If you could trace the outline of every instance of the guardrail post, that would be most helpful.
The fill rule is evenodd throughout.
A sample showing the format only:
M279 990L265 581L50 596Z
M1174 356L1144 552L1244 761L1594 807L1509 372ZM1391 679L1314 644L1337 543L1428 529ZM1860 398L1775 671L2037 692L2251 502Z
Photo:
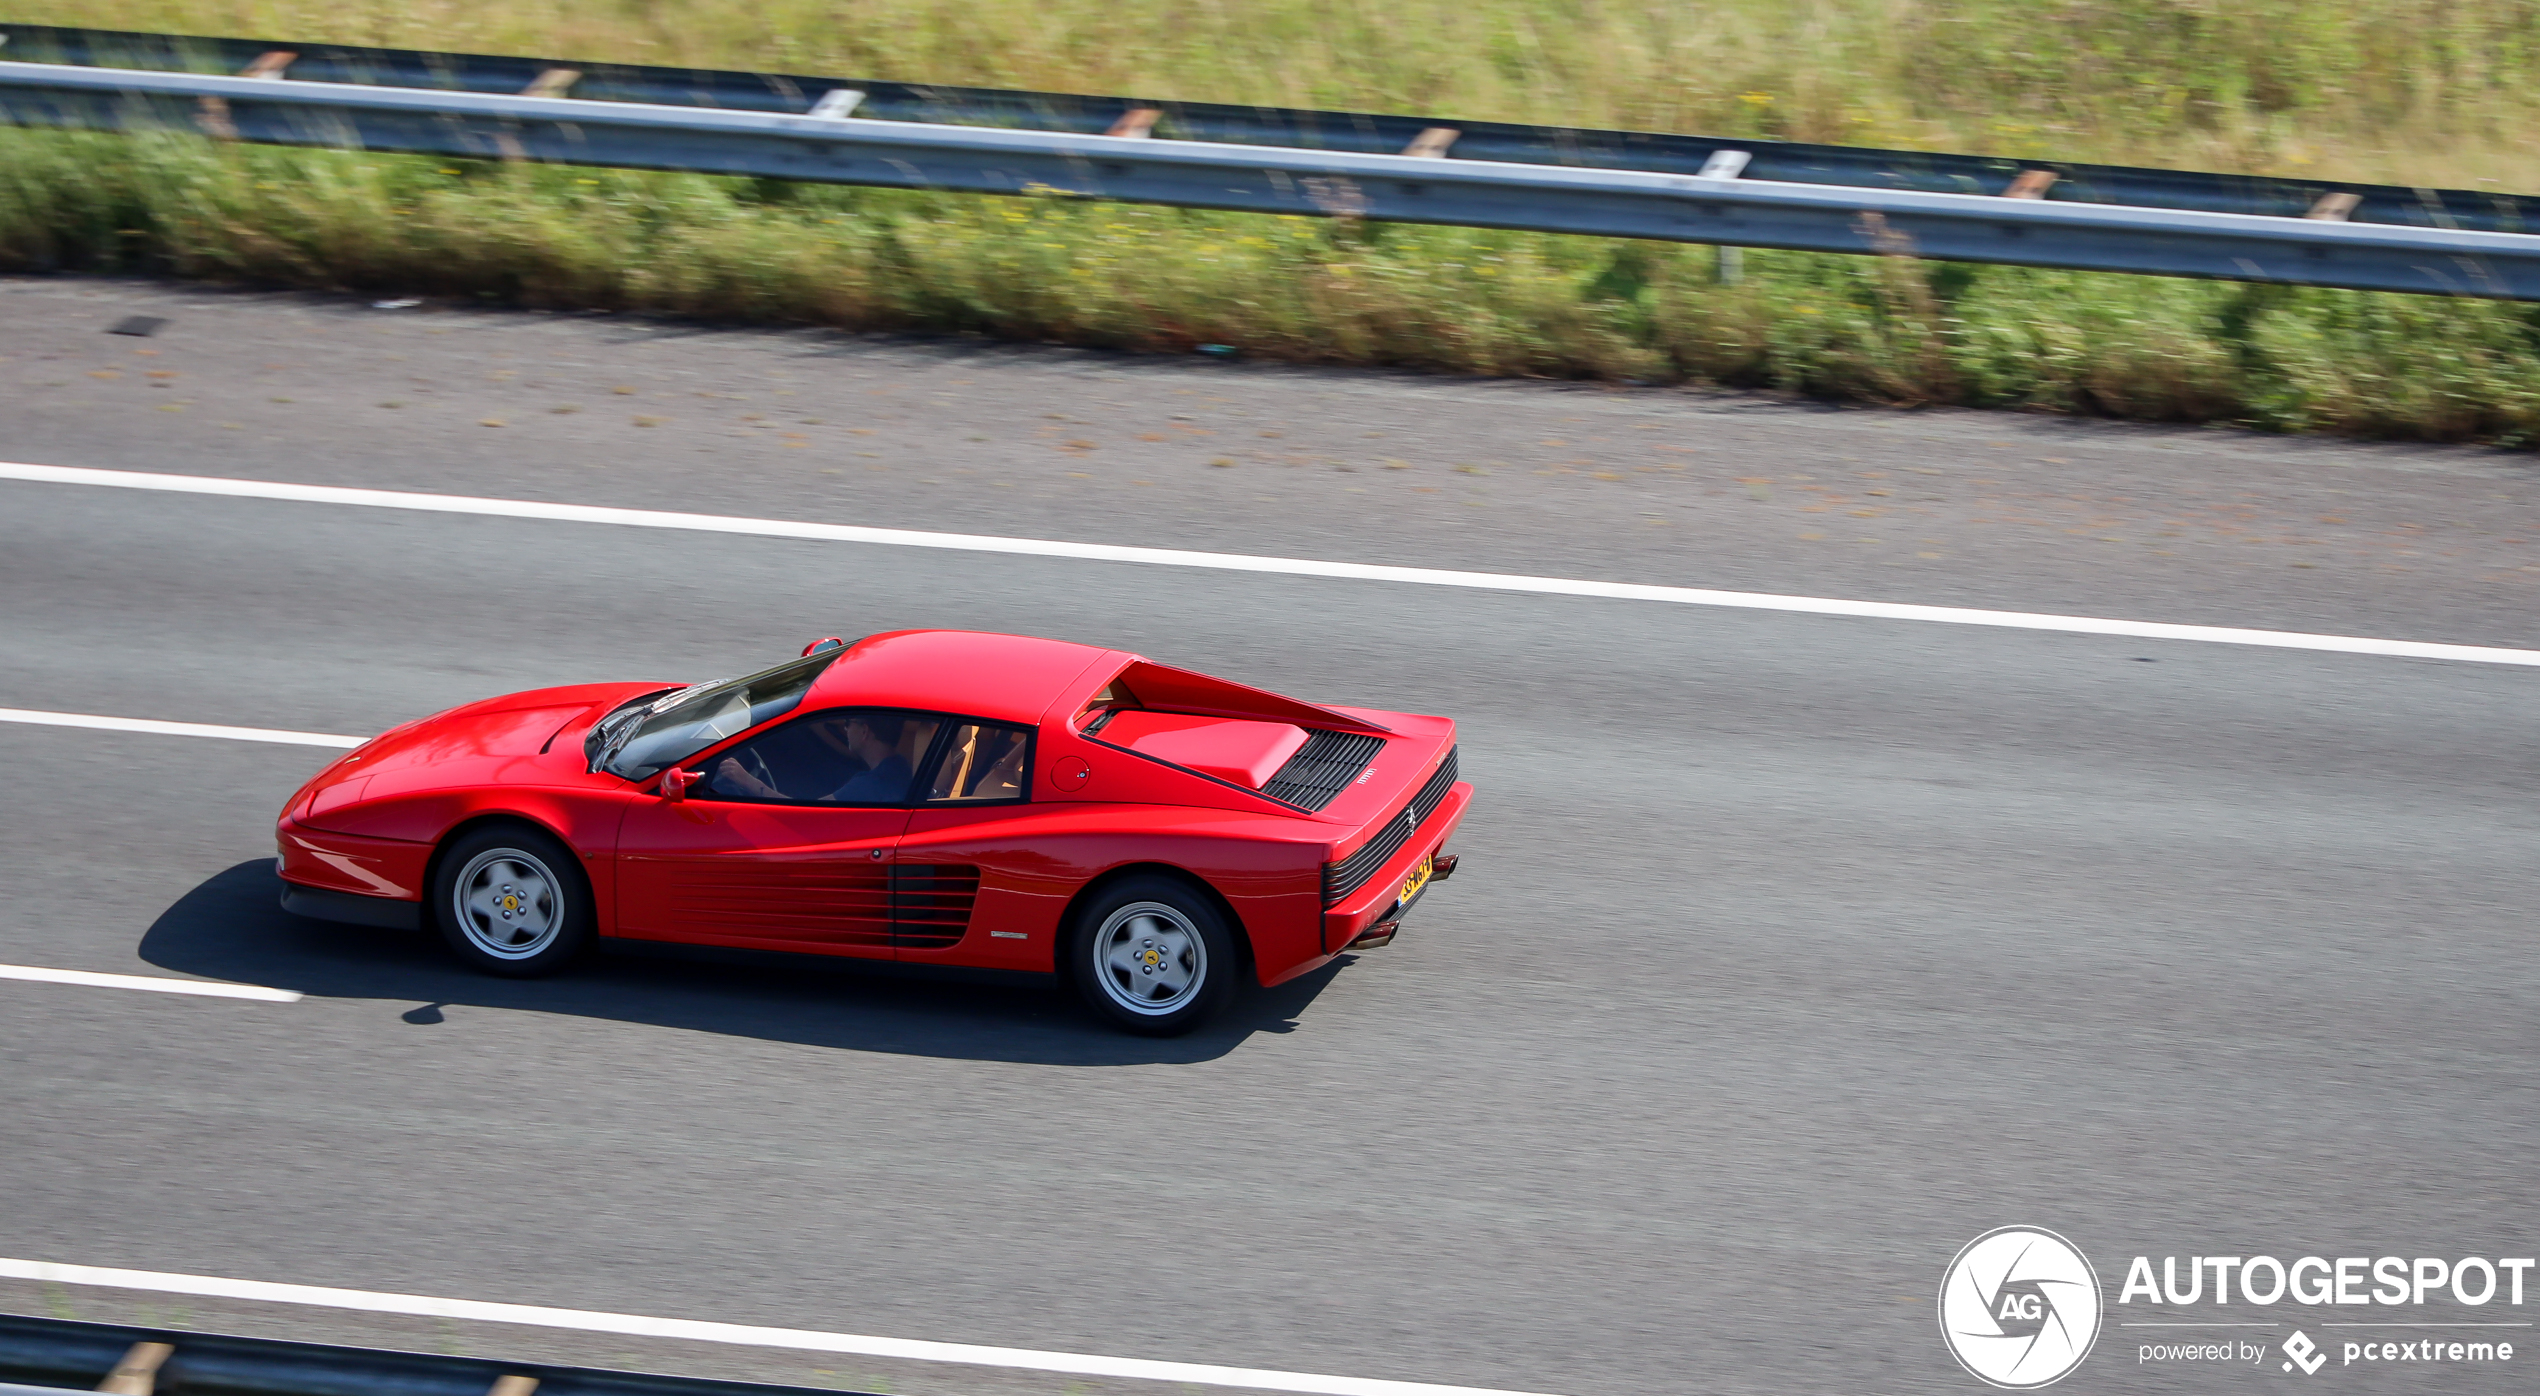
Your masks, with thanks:
M544 70L522 89L522 96L545 98L560 98L566 96L569 89L582 75L579 70L554 66ZM495 140L505 159L512 162L522 162L528 158L525 150L513 134L506 131L497 133Z
M1161 112L1157 107L1132 107L1115 121L1105 134L1112 137L1149 138Z
M1410 157L1444 158L1460 134L1460 129L1440 126L1425 129L1406 145L1400 154Z
M237 134L226 99L216 96L206 96L197 100L198 124L206 134L216 139L235 140ZM297 57L296 51L275 50L265 52L242 69L238 76L257 79L283 80L288 67Z
M1699 178L1734 179L1740 177L1752 158L1751 152L1735 149L1716 149L1709 155L1698 173ZM1723 245L1715 248L1715 274L1718 285L1738 285L1743 279L1743 248Z
M523 88L521 95L546 98L558 98L566 96L569 90L582 74L576 69L556 67L544 70Z
M841 119L851 117L866 96L865 91L841 87L832 89L821 96L810 108L808 115L816 118Z
M134 1344L95 1390L120 1396L152 1396L156 1373L173 1351L172 1344L146 1341Z

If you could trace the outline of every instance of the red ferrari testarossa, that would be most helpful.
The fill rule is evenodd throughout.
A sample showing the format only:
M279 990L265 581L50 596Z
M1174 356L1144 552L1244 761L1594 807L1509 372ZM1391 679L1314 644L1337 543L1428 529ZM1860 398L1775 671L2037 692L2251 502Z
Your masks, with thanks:
M906 631L810 645L799 658L746 677L688 686L620 682L545 689L480 701L395 728L342 757L295 793L277 824L284 907L306 917L438 930L461 960L489 973L520 976L554 971L602 936L1062 975L1098 1011L1132 1032L1184 1033L1222 1008L1245 977L1270 986L1316 968L1344 950L1387 944L1413 903L1457 866L1444 847L1469 805L1449 718L1311 704L1117 651L1036 638L954 631Z

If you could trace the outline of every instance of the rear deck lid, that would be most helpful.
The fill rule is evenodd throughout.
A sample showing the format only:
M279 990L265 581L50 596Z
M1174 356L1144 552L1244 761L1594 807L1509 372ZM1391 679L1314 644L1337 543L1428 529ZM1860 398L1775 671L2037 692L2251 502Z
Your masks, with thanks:
M1288 723L1131 709L1118 711L1100 728L1103 741L1253 790L1262 789L1308 741L1306 730Z

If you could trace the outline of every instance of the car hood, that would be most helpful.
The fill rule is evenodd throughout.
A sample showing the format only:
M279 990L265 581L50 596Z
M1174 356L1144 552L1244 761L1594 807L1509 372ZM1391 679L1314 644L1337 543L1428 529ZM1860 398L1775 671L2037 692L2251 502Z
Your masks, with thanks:
M307 818L322 818L328 811L394 791L550 777L583 769L581 738L590 723L626 699L665 687L657 682L573 685L523 692L468 704L392 728L332 764L304 786L288 808Z
M531 756L548 747L564 728L655 684L600 684L534 690L468 704L392 729L353 754L369 773L476 757Z

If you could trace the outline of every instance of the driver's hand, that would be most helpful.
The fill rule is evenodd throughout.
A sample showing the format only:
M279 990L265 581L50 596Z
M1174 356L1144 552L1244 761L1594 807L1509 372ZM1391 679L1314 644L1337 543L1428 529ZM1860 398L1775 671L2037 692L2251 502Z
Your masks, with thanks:
M759 794L768 793L764 784L744 770L734 758L726 756L717 765L717 778L719 783L724 783L736 788Z

